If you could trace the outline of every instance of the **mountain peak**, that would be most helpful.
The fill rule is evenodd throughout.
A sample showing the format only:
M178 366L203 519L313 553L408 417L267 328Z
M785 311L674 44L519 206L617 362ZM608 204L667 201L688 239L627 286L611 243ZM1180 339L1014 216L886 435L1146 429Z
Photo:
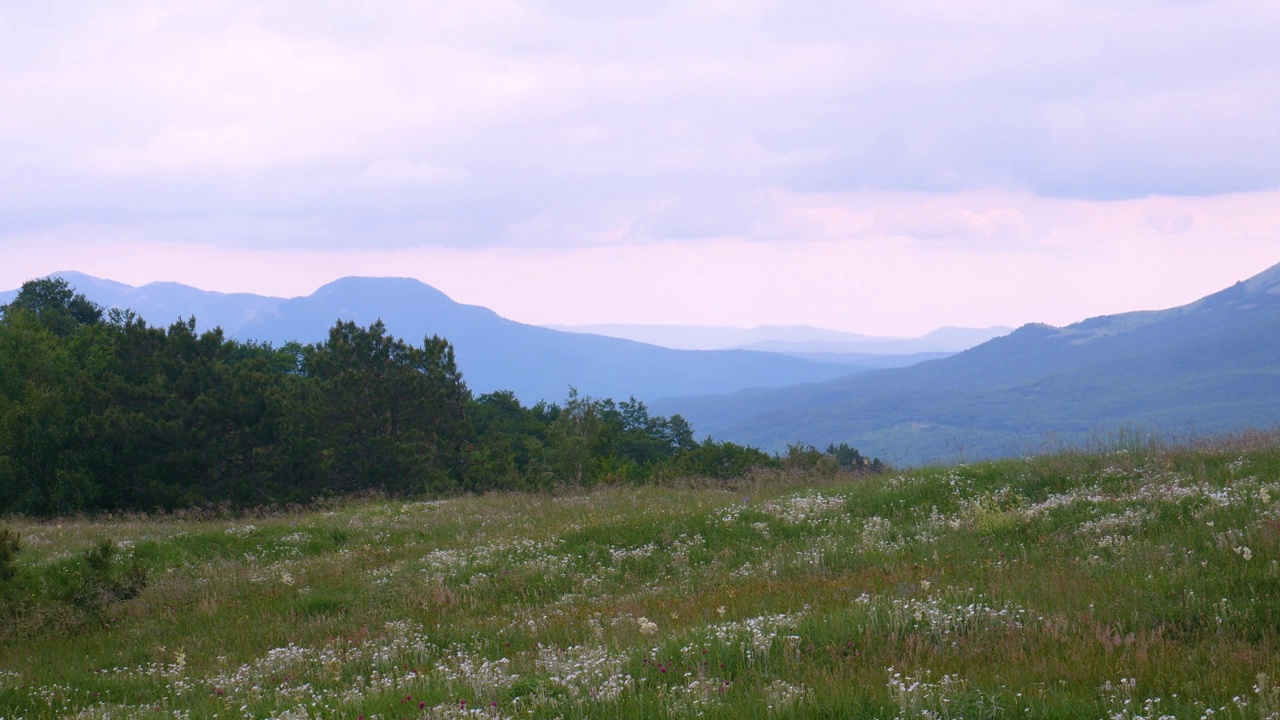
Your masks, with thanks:
M367 311L373 308L379 308L384 320L389 320L385 316L396 308L415 307L421 310L426 308L443 309L461 305L442 291L415 278L393 277L347 276L327 283L308 296L293 298L290 303L305 301L333 304L342 308L363 308ZM366 322L374 320L356 313L350 319L358 319Z
M315 295L321 295L325 293L356 290L370 290L370 288L393 288L398 291L410 290L419 292L428 291L447 297L448 296L416 278L373 277L369 275L347 275L347 277L336 279L317 288Z
M132 286L112 280L100 278L75 271L59 271L49 274L49 278L61 278L78 291L82 291L90 287L115 292L127 292L137 289Z
M448 295L434 287L414 278L402 277L347 276L328 283L317 289L313 295L319 297L345 293L353 293L383 295L397 295L403 293L412 293L417 297L430 296L438 300L454 302Z

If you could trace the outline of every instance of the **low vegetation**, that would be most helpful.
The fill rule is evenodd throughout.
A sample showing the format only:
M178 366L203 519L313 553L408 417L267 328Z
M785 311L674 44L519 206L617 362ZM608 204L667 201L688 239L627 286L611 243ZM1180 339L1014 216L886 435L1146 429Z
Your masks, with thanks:
M1280 433L1175 448L1132 443L1100 451L873 475L771 469L728 480L602 486L555 493L493 493L427 501L367 498L259 515L199 513L35 520L12 516L0 546L4 625L0 642L0 718L768 718L1280 718Z

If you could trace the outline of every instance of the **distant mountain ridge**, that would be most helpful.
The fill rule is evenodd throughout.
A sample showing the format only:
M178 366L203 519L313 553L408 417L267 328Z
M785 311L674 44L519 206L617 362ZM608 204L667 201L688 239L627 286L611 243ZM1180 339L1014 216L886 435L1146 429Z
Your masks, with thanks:
M673 399L658 404L658 411L684 413L700 430L721 438L775 449L799 439L813 443L846 442L890 460L909 463L1029 452L1048 442L1086 438L1091 434L1129 425L1175 433L1224 430L1280 424L1280 264L1245 281L1182 307L1091 318L1062 328L1035 323L948 358L800 387L739 393L716 398Z
M1005 327L975 328L942 327L918 338L877 337L808 326L784 326L764 325L750 328L680 325L605 324L574 326L551 325L547 328L579 334L596 334L681 350L746 349L787 354L812 360L871 368L897 367L963 350L1012 330ZM196 317L200 330L221 327L228 336L242 337L240 330L256 321L277 316L279 306L290 299L246 293L225 293L202 290L175 282L153 282L137 287L73 271L53 272L103 307L130 309L150 323L165 326L181 318ZM18 290L0 291L0 305L10 302Z
M881 337L800 325L764 325L748 328L712 326L644 324L619 324L555 325L550 327L564 331L597 334L634 340L677 349L750 349L791 354L840 353L871 355L901 355L925 353L952 353L964 350L991 339L1011 332L1012 328L997 326L986 328L943 327L916 338Z
M449 340L456 349L458 363L470 387L479 393L508 388L526 401L563 399L572 386L588 396L625 398L632 395L646 401L674 394L699 394L713 388L775 387L838 377L857 372L859 368L752 351L681 351L603 336L567 333L504 319L487 308L456 303L441 292L416 280L400 278L345 278L324 286L311 295L284 301L271 313L258 318L237 330L236 337L279 343L295 340L307 342L323 340L336 318L367 324L381 318L393 333L416 343L425 336L437 334Z
M155 282L137 287L72 271L64 271L52 274L65 280L73 287L91 300L107 308L131 309L152 325L167 326L175 321L195 316L200 330L222 327L226 334L233 336L240 328L258 318L271 314L284 299L245 293L224 293L202 290L174 282ZM0 292L0 305L10 302L17 293L17 289Z
M338 318L367 325L381 318L392 333L416 344L429 335L442 335L454 345L460 370L473 391L513 390L525 402L562 400L573 386L586 395L624 399L632 395L647 401L659 397L773 387L830 379L870 369L862 366L808 360L770 353L747 351L680 351L614 338L561 332L508 320L485 308L457 303L435 288L408 278L346 278L327 284L311 295L289 299L207 292L174 283L152 283L138 288L73 272L57 273L92 300L107 307L131 308L150 323L163 326L194 315L201 330L221 326L230 337L275 343L323 341ZM17 291L0 293L0 304L9 302Z

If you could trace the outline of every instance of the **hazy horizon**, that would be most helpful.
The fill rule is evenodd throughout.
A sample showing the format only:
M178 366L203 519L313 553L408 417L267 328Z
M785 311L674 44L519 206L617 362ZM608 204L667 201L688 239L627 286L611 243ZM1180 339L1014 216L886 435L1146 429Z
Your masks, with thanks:
M869 343L917 340L951 331L969 332L995 330L1003 334L1022 326L995 325L979 326L945 325L933 327L913 334L870 333L816 325L804 322L788 323L760 323L744 325L721 324L596 322L575 324L554 322L540 323L509 316L482 302L462 301L446 292L452 301L487 308L510 320L568 332L583 332L621 337L678 349L715 349L744 346L703 336L694 338L698 331L732 331L740 333L772 330L808 330L829 334L828 340L858 340ZM297 295L270 295L247 291L222 291L166 279L161 279L135 284L76 270L63 269L32 278L72 274L84 275L95 280L119 284L134 290L140 290L151 284L178 284L201 291L226 294L245 293L283 301L310 296L322 288L337 281L354 277L405 278L402 275L368 276L342 276L322 283L313 290ZM1162 310L1187 304L1204 296L1199 296L1177 306L1142 308L1135 310ZM1134 311L1126 309L1089 316L1118 315ZM20 283L11 287L0 287L0 293L17 292ZM1081 318L1061 324L1044 323L1061 327L1089 318ZM785 339L785 335L766 333L771 340ZM1026 324L1041 324L1043 320L1029 320ZM810 342L817 336L804 338ZM1225 287L1216 289L1206 295L1221 290ZM429 284L416 278L408 278Z

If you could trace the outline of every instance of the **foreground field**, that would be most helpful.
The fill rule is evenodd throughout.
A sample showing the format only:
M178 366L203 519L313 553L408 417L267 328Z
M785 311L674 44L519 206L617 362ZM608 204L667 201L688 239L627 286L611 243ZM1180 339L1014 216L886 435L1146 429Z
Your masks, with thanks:
M8 615L0 652L0 718L376 718L919 717L1280 718L1280 437L1243 438L1194 449L1145 447L865 477L758 475L729 486L612 488L561 496L491 495L431 502L361 501L296 513L232 519L183 518L4 522L22 537L15 583L29 593Z

